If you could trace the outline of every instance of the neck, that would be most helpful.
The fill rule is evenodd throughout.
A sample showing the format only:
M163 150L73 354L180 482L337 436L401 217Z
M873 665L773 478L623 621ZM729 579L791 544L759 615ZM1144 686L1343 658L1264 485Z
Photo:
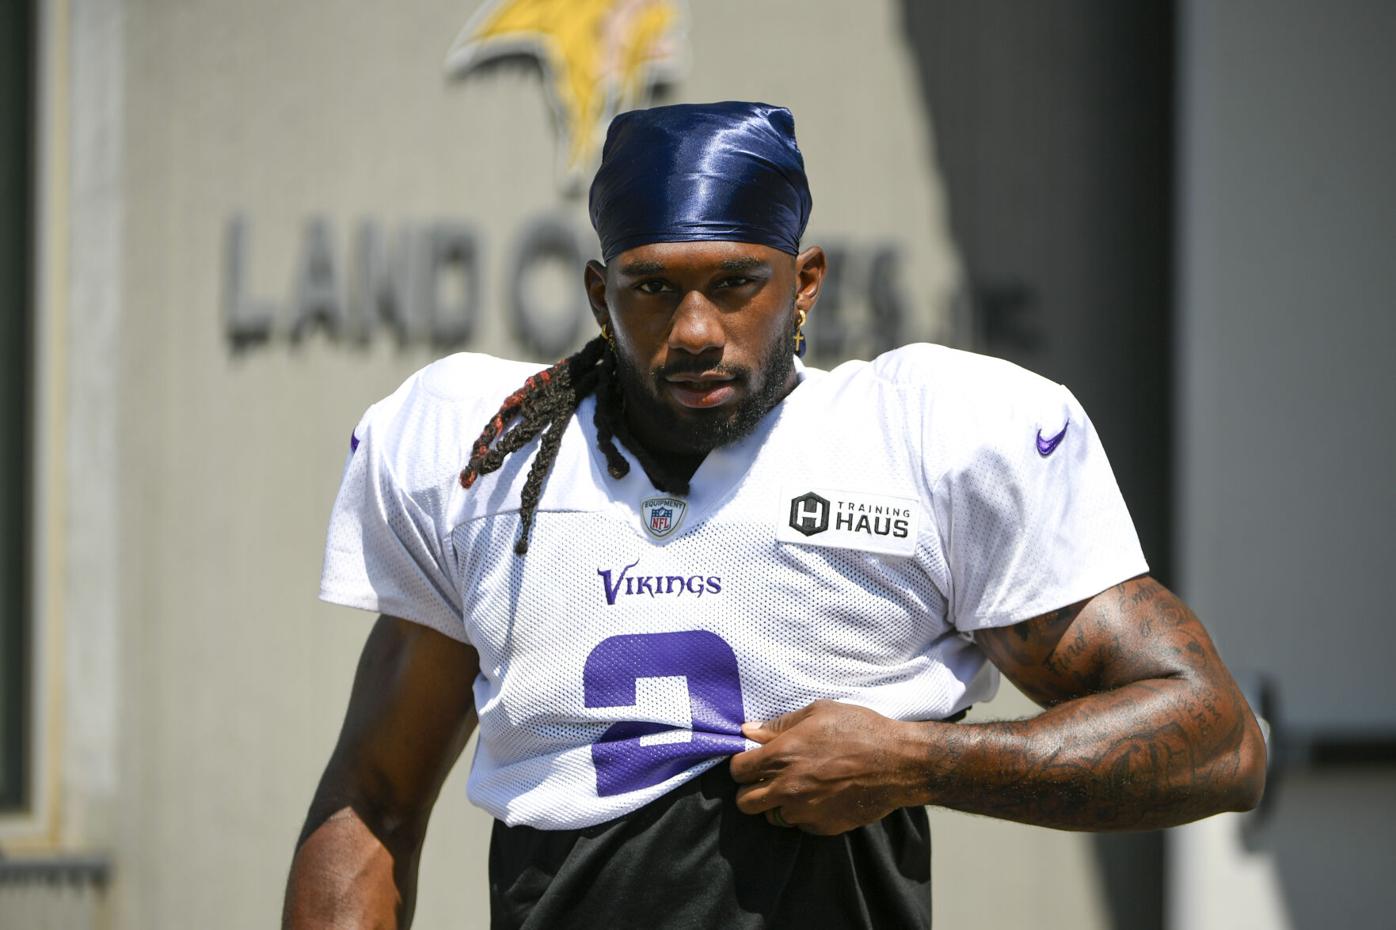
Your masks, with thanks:
M678 448L666 441L683 429L682 424L646 422L646 418L634 415L638 405L624 402L620 418L625 428L616 435L640 461L651 481L657 488L679 494L688 494L687 485L712 449ZM792 368L778 389L769 393L759 410L740 415L733 430L723 435L714 443L714 447L739 441L752 432L758 425L798 384L797 372Z
M662 467L664 475L672 479L680 479L685 482L689 482L708 455L708 451L690 452L657 451L647 447L650 456Z
M709 450L673 450L653 441L643 428L638 429L627 409L622 415L623 429L617 431L617 438L637 459L653 485L660 490L682 496L689 492L688 483L707 456Z

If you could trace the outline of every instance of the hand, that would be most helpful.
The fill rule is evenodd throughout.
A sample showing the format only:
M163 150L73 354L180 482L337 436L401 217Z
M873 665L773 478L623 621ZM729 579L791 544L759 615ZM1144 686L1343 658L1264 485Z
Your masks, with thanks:
M813 834L835 835L878 820L899 807L914 803L914 777L898 752L906 746L905 725L859 706L823 700L768 722L743 724L743 735L763 745L731 757L732 777L741 785L736 798L739 809L748 814L764 814L774 825L797 827Z

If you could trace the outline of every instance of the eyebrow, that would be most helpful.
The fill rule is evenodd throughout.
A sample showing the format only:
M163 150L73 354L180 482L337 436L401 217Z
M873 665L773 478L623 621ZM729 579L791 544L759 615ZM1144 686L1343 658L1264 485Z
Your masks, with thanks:
M622 265L619 270L622 275L629 276L642 276L664 273L667 269L663 263L650 260L638 260ZM727 272L741 272L755 270L766 267L766 262L760 259L752 257L744 257L723 260L719 265L720 269Z
M638 276L662 273L666 268L662 263L654 261L640 261L629 262L620 268L621 275Z

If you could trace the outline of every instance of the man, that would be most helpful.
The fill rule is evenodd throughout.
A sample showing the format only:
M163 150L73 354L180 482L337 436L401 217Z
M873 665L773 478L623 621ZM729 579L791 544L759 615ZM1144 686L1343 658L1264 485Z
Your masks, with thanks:
M469 795L497 818L489 859L493 924L511 927L897 927L929 924L928 803L1070 830L1149 829L1255 805L1262 787L1264 748L1253 718L1195 616L1151 578L1092 424L1067 390L1003 362L923 345L820 373L794 360L826 269L823 252L799 244L812 204L789 112L765 105L731 103L635 111L613 122L590 200L605 263L589 263L584 282L602 335L548 370L481 356L458 355L427 367L362 418L330 525L322 597L383 613L364 647L343 730L312 804L292 868L285 919L292 927L407 925L420 846L435 795L477 721L481 732ZM987 659L1048 710L1031 720L973 725L953 723L997 684Z

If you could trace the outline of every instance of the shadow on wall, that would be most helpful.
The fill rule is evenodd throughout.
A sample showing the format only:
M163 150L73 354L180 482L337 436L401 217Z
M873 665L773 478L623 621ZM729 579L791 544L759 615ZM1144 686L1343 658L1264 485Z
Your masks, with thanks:
M1389 927L1396 916L1396 882L1391 881L1396 865L1396 770L1389 768L1368 770L1352 769L1300 775L1287 780L1270 822L1262 826L1254 838L1256 846L1274 858L1292 927Z
M1174 4L1169 0L1116 5L1108 0L1068 0L1048 6L1007 1L903 0L902 18L936 136L932 141L947 192L951 230L966 266L973 349L1013 361L1069 386L1089 411L1104 441L1154 575L1167 584L1171 576L1172 228ZM1164 923L1164 850L1162 833L1098 835L1092 841L1110 922L1114 927L1162 930Z

